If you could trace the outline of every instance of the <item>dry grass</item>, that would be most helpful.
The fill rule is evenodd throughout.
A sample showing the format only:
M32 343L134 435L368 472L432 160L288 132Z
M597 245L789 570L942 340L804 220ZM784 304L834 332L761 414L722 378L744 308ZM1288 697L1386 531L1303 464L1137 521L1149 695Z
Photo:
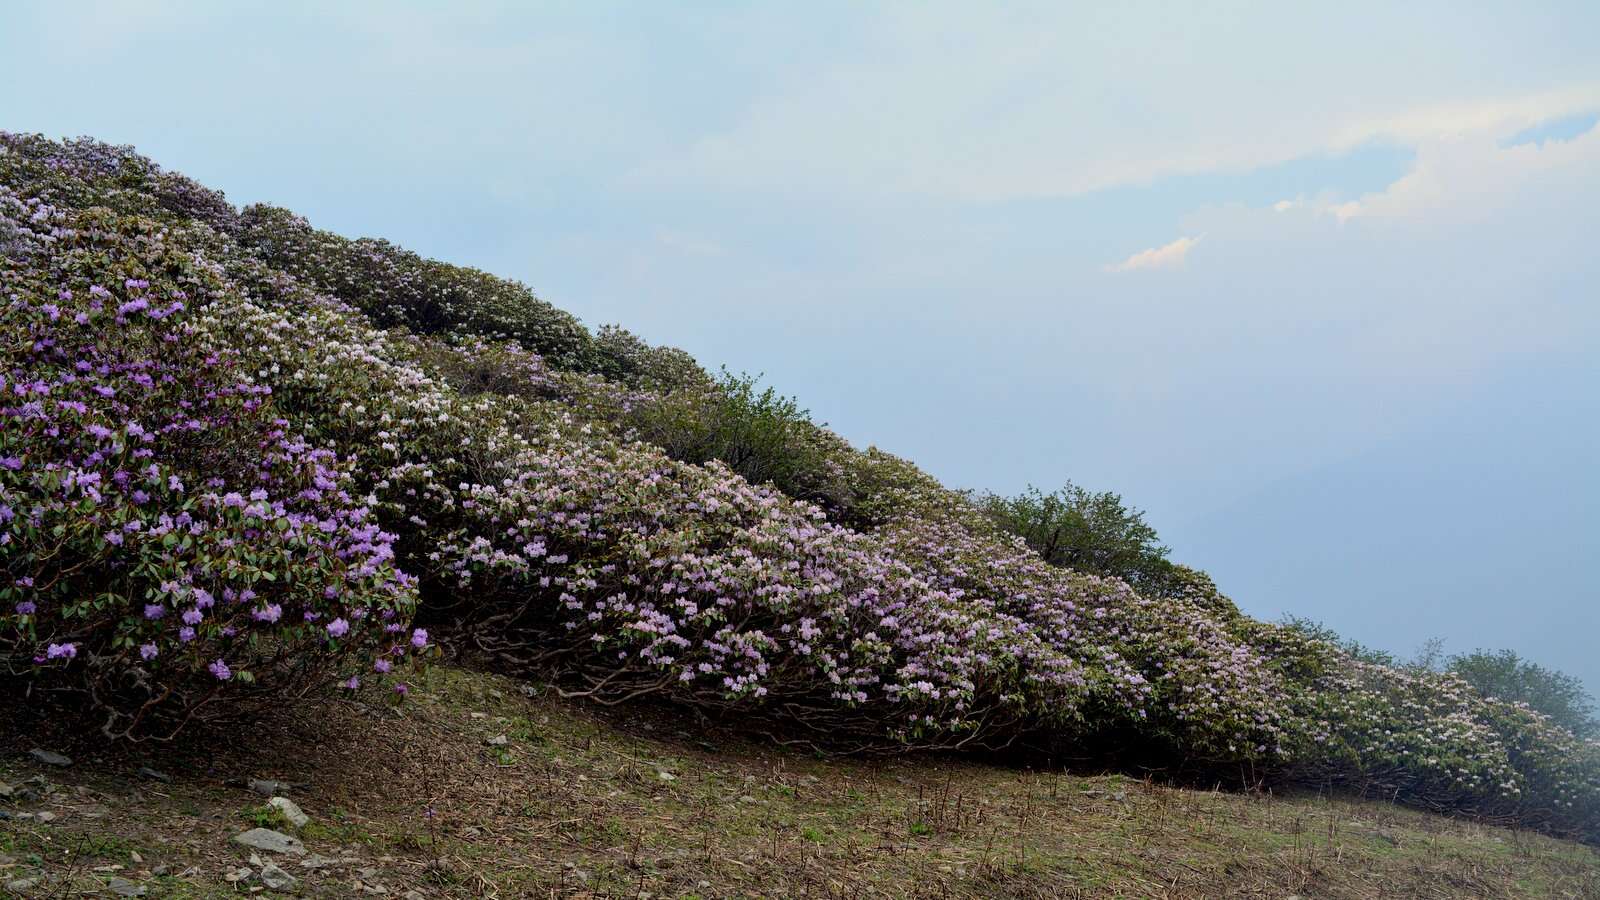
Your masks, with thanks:
M41 739L37 724L0 738L16 750L0 756L0 780L14 784L41 773L57 788L40 802L0 807L13 813L53 812L56 820L0 820L0 884L25 875L45 878L28 896L66 896L116 875L141 883L152 897L221 897L249 891L222 878L245 863L249 853L228 843L232 835L272 818L236 779L265 776L301 784L291 794L314 820L302 835L310 851L332 862L314 870L286 861L302 896L408 895L431 897L1239 897L1600 897L1600 854L1593 848L1368 802L1307 796L1286 798L1173 789L1118 777L1029 772L943 758L921 757L889 761L823 760L722 735L668 713L635 710L607 716L559 702L514 681L441 666L425 676L400 714L337 703L205 745L141 757L73 746L77 766L44 771L22 754ZM133 773L147 763L174 776L171 785L142 779ZM503 748L484 742L503 733Z

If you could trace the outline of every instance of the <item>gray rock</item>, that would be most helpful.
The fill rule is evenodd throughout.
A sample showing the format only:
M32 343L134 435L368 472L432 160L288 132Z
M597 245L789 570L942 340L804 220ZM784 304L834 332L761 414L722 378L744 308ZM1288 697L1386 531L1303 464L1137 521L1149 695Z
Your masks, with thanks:
M310 821L309 817L290 799L280 796L275 796L268 800L268 805L278 810L284 818L288 822L296 828L304 828Z
M260 872L260 880L269 888L275 890L285 890L292 889L297 882L296 878L275 864L268 862L262 868Z
M508 742L507 735L501 734L487 739L485 743L490 746L505 746Z
M164 783L169 783L172 781L171 776L149 767L141 767L137 774L144 778Z
M62 768L71 766L73 762L70 758L60 754L38 748L30 750L30 756L36 761L45 765Z
M6 882L5 887L10 891L18 893L29 890L41 883L39 878L18 878Z
M0 781L0 799L8 799L12 797L14 788L2 781Z
M127 897L140 897L146 895L146 888L128 880L118 877L112 877L107 884L107 888L117 895Z
M224 874L224 880L230 883L237 883L246 881L250 879L254 876L254 871L247 867L242 867L236 870L230 871Z
M235 836L232 840L241 845L255 849L276 853L287 853L301 856L306 852L303 844L300 840L273 830L262 828L255 828Z
M270 779L250 779L247 784L250 790L267 797L282 795L289 793L292 786L288 783Z

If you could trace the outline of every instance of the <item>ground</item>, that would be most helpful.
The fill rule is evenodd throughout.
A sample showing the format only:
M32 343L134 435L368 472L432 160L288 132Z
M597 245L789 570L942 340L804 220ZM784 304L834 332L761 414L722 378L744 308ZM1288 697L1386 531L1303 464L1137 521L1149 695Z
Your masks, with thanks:
M69 740L35 720L0 730L0 781L38 799L0 801L0 897L63 897L142 888L146 897L205 898L262 892L261 862L275 862L297 880L285 896L489 897L1134 897L1327 898L1600 897L1600 850L1547 837L1434 816L1371 800L1179 790L1112 775L1049 773L929 756L884 760L826 759L728 735L662 710L602 711L558 699L541 686L438 665L423 676L405 705L373 707L334 701L180 748L105 749ZM256 861L230 838L258 825L296 835L308 853ZM296 830L247 781L278 779L312 821ZM28 755L36 745L72 756L70 768L46 767ZM138 773L143 765L171 777L166 783Z

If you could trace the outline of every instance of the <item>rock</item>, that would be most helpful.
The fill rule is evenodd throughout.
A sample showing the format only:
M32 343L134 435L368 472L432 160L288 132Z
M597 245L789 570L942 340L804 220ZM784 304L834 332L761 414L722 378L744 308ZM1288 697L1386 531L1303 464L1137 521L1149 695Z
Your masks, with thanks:
M254 871L247 867L242 867L236 870L228 872L224 874L224 880L231 883L236 883L246 881L254 876Z
M261 881L269 888L273 890L287 890L293 888L297 882L295 878L283 869L272 863L267 863L261 868L260 875Z
M485 743L490 746L504 746L508 743L508 739L506 735L500 734L486 740Z
M32 889L40 883L40 879L36 878L17 878L6 882L5 887L10 891L18 893Z
M295 838L270 829L256 828L235 836L232 840L244 846L275 853L287 853L297 855L304 855L306 851L302 842Z
M46 811L41 811L34 816L35 820L42 824L52 822L58 818L57 814Z
M338 865L339 861L317 854L311 854L300 862L300 867L308 869L317 869L331 866Z
M247 784L250 790L267 797L282 795L289 793L292 786L288 783L270 779L250 779Z
M73 762L70 758L60 754L38 748L30 750L30 755L35 761L48 766L63 768L71 766Z
M677 776L667 771L658 771L658 775L661 781L666 782L671 782L677 780Z
M309 817L291 800L282 796L275 796L268 800L268 805L278 810L284 818L288 822L296 828L304 828L310 821Z
M39 800L41 796L39 792L29 787L21 787L14 790L13 799L19 802L31 802Z
M136 851L130 851L130 861L134 864L142 864L144 860L141 854Z
M9 799L12 797L14 789L9 785L2 781L0 781L0 799Z
M169 783L172 781L171 776L149 767L142 767L138 770L137 774L144 778L164 783Z
M112 877L107 884L107 888L114 894L125 897L140 897L146 895L146 888L128 880L118 877Z
M479 711L470 712L470 718L476 720L481 719L485 719L488 717L487 713Z

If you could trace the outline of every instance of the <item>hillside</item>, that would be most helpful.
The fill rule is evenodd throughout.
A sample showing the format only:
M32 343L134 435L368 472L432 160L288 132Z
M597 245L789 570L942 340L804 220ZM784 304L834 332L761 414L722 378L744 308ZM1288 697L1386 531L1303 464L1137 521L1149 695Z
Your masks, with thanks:
M593 331L517 283L421 257L382 241L339 237L275 206L234 207L223 197L120 146L0 133L0 697L60 741L153 747L202 739L226 744L286 715L310 721L332 709L416 706L414 684L441 661L548 684L565 700L667 713L703 728L827 756L907 757L896 766L957 766L978 784L1029 771L1116 771L1169 784L1254 792L1333 791L1592 844L1600 841L1600 741L1581 739L1527 706L1483 696L1453 675L1380 664L1302 630L1246 618L1203 573L1177 566L1136 584L1048 563L971 500L894 456L849 446L784 397L613 327ZM414 763L403 736L368 746L358 772ZM1213 802L1249 811L1253 801L1233 796Z
M1458 822L1377 801L1301 793L1284 796L1170 788L1113 774L1068 774L980 764L944 756L869 761L825 760L701 727L653 707L603 715L555 698L549 687L435 666L401 712L340 702L318 715L281 716L251 730L247 742L129 753L56 745L76 758L72 768L54 769L11 757L0 763L0 779L14 785L42 775L52 792L11 812L55 814L49 824L19 816L0 823L0 883L48 874L52 891L65 881L87 891L119 877L147 888L149 898L231 897L260 882L260 865L229 839L263 823L300 837L307 853L278 858L300 896L561 897L1065 897L1416 898L1600 896L1600 858L1593 849L1529 833ZM291 828L244 784L249 779L278 779L311 822ZM139 776L140 766L156 767L171 783Z

